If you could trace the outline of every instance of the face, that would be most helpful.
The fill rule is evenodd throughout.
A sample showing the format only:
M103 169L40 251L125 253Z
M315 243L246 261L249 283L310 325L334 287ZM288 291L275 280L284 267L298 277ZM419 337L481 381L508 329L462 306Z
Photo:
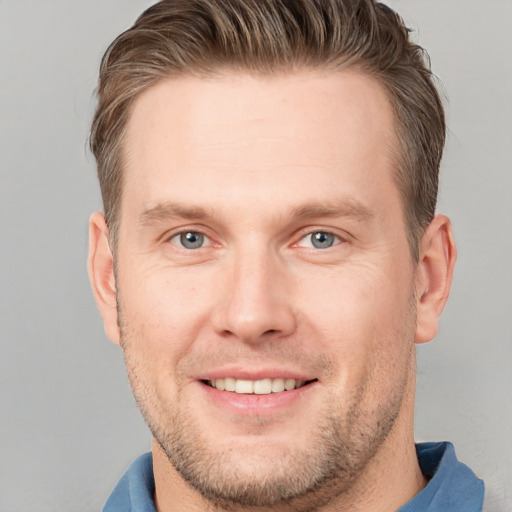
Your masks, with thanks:
M283 76L259 77L228 74L210 79L183 77L164 81L143 93L136 102L125 136L125 166L116 267L116 282L121 339L131 384L140 408L171 468L204 496L217 502L267 506L309 494L322 497L346 491L359 479L389 436L399 429L397 418L413 415L404 405L411 387L415 322L414 290L415 270L409 251L399 193L393 179L394 159L393 115L385 94L374 80L354 71L331 72L303 72Z

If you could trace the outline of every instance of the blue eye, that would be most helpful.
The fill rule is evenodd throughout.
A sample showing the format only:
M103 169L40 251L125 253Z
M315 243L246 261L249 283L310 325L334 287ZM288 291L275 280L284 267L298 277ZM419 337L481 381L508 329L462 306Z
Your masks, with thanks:
M192 250L202 248L205 244L205 237L203 234L196 232L190 231L186 232L180 233L171 238L171 242L184 248Z
M302 239L300 245L317 249L327 249L340 242L340 238L335 235L331 233L322 231L318 231L309 234Z

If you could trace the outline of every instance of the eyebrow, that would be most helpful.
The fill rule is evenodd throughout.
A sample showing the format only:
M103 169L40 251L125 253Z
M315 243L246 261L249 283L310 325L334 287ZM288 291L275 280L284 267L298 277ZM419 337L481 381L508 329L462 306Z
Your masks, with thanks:
M191 220L202 220L210 216L206 209L199 206L187 206L169 202L163 202L145 210L139 217L139 223L144 226L160 222L174 218L181 218Z
M367 206L353 199L348 199L337 202L329 203L304 205L293 210L292 217L303 218L314 218L321 217L342 218L340 217L357 218L363 220L371 220L376 215Z
M316 203L308 204L297 207L292 210L290 216L291 219L304 219L325 217L336 218L346 217L364 220L370 220L375 214L367 207L364 204L352 199L331 203L324 203L320 204ZM180 218L190 220L203 220L212 216L212 213L200 206L192 205L183 205L178 203L168 202L163 202L145 210L139 217L139 223L144 226L151 225L160 222L175 218Z

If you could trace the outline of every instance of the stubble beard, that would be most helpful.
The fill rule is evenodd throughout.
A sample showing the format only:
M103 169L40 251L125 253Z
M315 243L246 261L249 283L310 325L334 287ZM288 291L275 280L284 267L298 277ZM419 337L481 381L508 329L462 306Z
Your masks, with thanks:
M268 460L268 452L261 454L254 450L244 450L244 459L240 457L236 447L224 452L213 451L187 414L174 413L168 428L151 421L145 413L146 420L155 438L173 466L185 481L216 507L223 510L238 510L242 507L271 507L280 506L286 510L310 512L328 504L332 499L349 492L368 463L377 452L391 430L399 410L399 404L394 404L375 424L361 425L361 419L356 420L357 411L351 411L348 418L341 418L333 414L319 418L316 427L309 437L309 445L293 452L289 449L276 452L272 460ZM333 405L326 410L336 410Z
M129 378L138 405L154 437L179 475L208 501L216 507L225 510L232 510L241 507L264 507L283 506L284 510L301 511L312 511L327 504L333 499L349 492L390 433L401 408L405 385L399 387L386 404L380 404L375 411L361 410L359 405L362 393L355 393L348 407L343 408L339 405L340 397L333 396L324 404L323 411L310 435L308 445L296 450L284 449L277 453L272 460L257 450L242 450L243 458L236 446L225 451L214 451L182 403L164 408L141 382L138 370L130 353L129 345L125 344L125 355Z
M371 376L347 397L335 392L326 400L309 439L309 445L297 450L283 450L272 460L258 452L245 451L243 460L234 448L219 452L212 449L187 410L187 405L177 400L165 407L143 377L135 347L132 354L131 338L123 321L118 298L118 317L124 355L129 378L136 401L153 436L180 477L197 491L218 510L238 510L253 507L278 507L295 512L312 512L323 507L335 498L349 493L391 432L401 408L408 386L410 374L414 367L414 351L412 342L407 360L409 364L395 384L392 392L370 410L362 406ZM403 332L396 335L404 336Z

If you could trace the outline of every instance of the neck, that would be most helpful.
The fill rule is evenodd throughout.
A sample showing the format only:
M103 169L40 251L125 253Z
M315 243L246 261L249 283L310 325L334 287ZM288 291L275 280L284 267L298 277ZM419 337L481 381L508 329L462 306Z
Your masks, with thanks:
M411 420L399 416L392 431L375 456L369 463L361 477L350 490L347 494L332 502L332 507L325 508L325 512L381 512L399 509L420 492L425 486L427 482L420 469L416 453L413 432L413 424ZM407 423L408 428L404 429L402 423Z
M413 363L410 368L401 408L391 431L378 451L365 468L360 477L348 492L335 498L321 512L386 512L397 510L413 498L426 486L427 482L420 469L416 453L414 438L414 403L416 382L415 357L413 352Z

